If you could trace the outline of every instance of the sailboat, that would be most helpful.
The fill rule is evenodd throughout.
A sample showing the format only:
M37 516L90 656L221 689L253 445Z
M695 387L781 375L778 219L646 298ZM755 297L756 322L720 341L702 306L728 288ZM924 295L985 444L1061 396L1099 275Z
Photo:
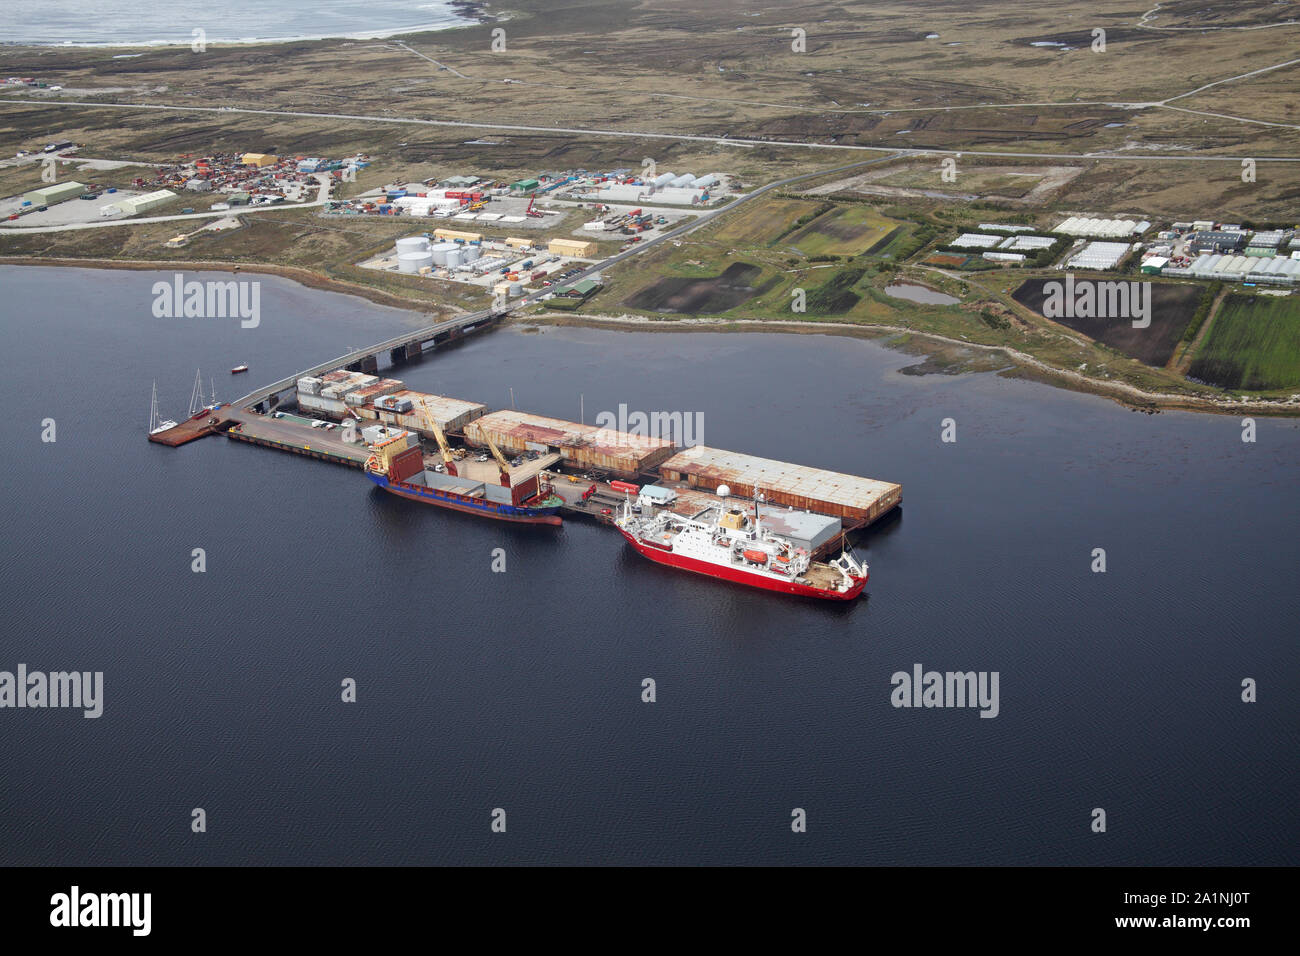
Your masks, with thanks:
M164 420L160 418L158 407L156 384L156 380L153 384L151 406L150 427L149 434L153 435L161 433L177 427L177 422L169 419Z

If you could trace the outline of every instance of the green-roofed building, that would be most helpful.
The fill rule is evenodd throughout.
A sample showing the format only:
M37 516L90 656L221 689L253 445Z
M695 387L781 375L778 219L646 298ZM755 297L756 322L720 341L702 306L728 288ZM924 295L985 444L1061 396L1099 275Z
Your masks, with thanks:
M29 191L23 195L23 201L29 202L34 206L48 205L77 197L86 191L86 186L78 182L68 180L68 182L53 184Z

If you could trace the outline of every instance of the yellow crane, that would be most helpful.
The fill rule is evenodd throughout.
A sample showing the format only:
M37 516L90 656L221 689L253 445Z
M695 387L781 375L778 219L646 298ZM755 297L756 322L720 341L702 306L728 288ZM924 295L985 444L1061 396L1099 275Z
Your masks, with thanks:
M484 434L484 438L492 455L496 460L500 473L500 482L503 487L511 487L510 465L506 459L488 435Z
M426 415L440 450L444 463L446 473L451 476L458 476L455 464L455 458L449 446L444 433L433 414L432 414L423 400L421 404L425 407Z

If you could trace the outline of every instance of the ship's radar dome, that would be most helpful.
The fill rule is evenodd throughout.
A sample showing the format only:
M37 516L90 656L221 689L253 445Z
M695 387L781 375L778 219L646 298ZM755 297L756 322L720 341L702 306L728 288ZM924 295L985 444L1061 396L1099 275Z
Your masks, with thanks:
M731 490L728 485L723 484L718 486L716 493L719 497L725 498L730 496Z

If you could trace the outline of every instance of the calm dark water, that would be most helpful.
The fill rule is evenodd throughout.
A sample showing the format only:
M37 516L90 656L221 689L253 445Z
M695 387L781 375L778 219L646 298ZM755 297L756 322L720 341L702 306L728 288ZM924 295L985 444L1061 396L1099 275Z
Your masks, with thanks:
M153 319L149 274L3 267L5 528L0 668L103 670L104 716L91 721L72 711L0 710L0 863L739 863L1296 864L1300 839L1294 790L1299 709L1296 648L1300 427L1261 419L1257 444L1242 444L1237 418L1129 412L1105 401L987 375L909 377L896 371L915 360L868 343L832 337L499 330L402 372L410 386L481 401L571 418L608 409L704 411L705 443L903 483L905 512L858 548L873 567L867 598L850 607L803 603L661 569L631 553L610 530L573 521L558 529L518 529L385 497L358 473L212 437L175 451L144 441L150 384L156 377L166 412L183 414L196 365L212 372L224 398L234 397L228 367L247 361L251 386L418 324L419 317L263 278L261 327L242 331L234 321ZM890 675L920 662L928 669L999 671L1001 715L890 707ZM1259 703L1240 702L1242 678L1258 680ZM190 833L191 808L207 810L208 833ZM1108 573L1088 571L1094 547L1107 549ZM1107 810L1108 833L1089 832L1092 808ZM939 442L940 420L957 420L957 443ZM357 680L358 703L340 703L340 681ZM38 440L44 417L57 419L57 443ZM207 549L207 573L190 572L193 547ZM657 680L657 703L639 701L643 677ZM808 811L808 833L790 832L794 807ZM507 810L507 833L489 831L495 807ZM507 550L507 573L490 572L496 547Z

